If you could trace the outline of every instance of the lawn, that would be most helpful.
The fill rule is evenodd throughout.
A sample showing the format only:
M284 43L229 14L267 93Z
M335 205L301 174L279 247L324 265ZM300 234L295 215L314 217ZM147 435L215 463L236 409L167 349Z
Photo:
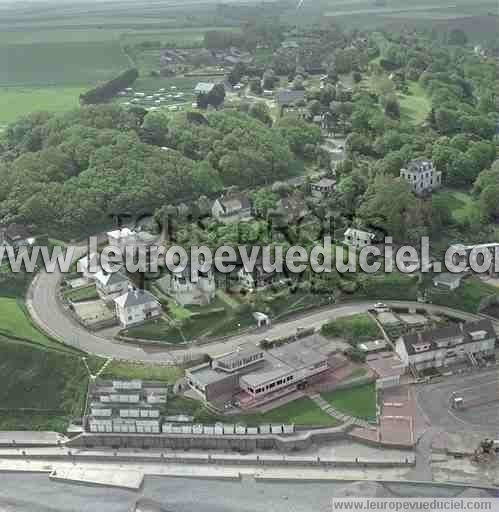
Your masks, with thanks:
M12 336L18 337L29 342L49 348L73 353L70 349L54 340L50 339L33 325L27 315L22 302L18 299L7 297L0 297L0 333L7 337Z
M418 82L411 82L409 85L409 94L399 96L402 116L406 117L414 123L419 124L423 123L431 109L431 103L424 90Z
M188 414L194 416L194 421L201 423L207 424L219 422L230 423L238 423L250 426L256 426L260 424L275 423L315 426L334 426L339 424L337 420L321 410L310 398L306 397L301 398L278 407L266 413L254 413L226 416L220 416L214 415L205 408L202 403L185 397L178 396L169 401L165 408L165 413L169 415L182 414Z
M68 300L75 302L87 301L97 299L99 296L97 292L95 283L91 285L73 289L66 290L63 295Z
M0 88L0 126L8 124L16 120L18 117L23 116L35 111L42 111L59 112L72 109L79 106L79 95L90 88L90 85L75 85L73 86L21 87L6 87Z
M106 368L100 377L104 379L122 378L161 381L169 384L173 384L184 375L184 371L180 367L146 364L136 363L132 362L112 361Z
M480 213L478 204L472 196L466 192L446 189L433 193L433 201L439 200L446 204L450 211L456 223L462 226L469 225L470 222L479 217Z
M347 317L338 319L325 324L321 329L322 334L328 337L336 337L344 339L350 343L356 345L363 342L378 339L383 336L375 321L366 313L360 313Z
M321 396L336 409L348 415L368 420L376 420L376 392L374 384L365 384L367 385L358 386L346 389L331 391L322 393Z
M7 341L1 338L0 379L0 408L7 409L0 416L0 429L43 429L48 428L63 429L71 418L80 418L85 400L88 382L88 373L80 356L72 355Z

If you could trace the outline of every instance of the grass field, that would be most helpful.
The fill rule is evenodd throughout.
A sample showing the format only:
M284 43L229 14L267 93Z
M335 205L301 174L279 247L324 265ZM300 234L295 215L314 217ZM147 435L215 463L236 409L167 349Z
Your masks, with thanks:
M173 384L185 374L181 368L169 366L155 365L149 365L137 363L117 361L112 361L101 374L101 378L106 379L119 378L136 379L160 381L165 382L169 384Z
M339 424L337 420L321 410L310 398L306 397L301 398L278 407L266 413L259 413L224 416L218 416L214 415L205 408L202 403L182 396L179 396L174 398L167 403L165 412L170 415L182 413L194 416L194 421L206 424L212 424L217 422L238 423L250 426L254 426L267 423L306 425L311 426L334 426Z
M88 382L88 373L80 357L48 350L40 350L35 347L11 342L1 339L0 378L0 410L0 429L10 429L29 430L48 429L63 430L71 418L81 418Z
M78 86L23 87L0 87L0 127L14 121L19 117L35 111L42 111L59 112L75 108L79 106L79 95L90 88L88 84Z
M367 385L357 386L352 388L321 393L321 396L336 409L346 414L368 420L375 420L376 416L376 392L374 384L365 384Z
M479 205L475 199L469 194L465 192L453 190L444 190L437 191L432 197L443 200L450 210L455 221L460 225L464 225L468 224L470 220L475 219L480 215Z
M321 330L324 335L330 337L340 337L355 345L359 343L380 338L382 334L374 320L366 313L360 313L351 316L335 320L324 325Z
M95 284L79 288L66 290L63 295L67 300L71 300L73 302L78 302L96 299L99 297L96 288Z
M420 124L424 122L431 109L431 103L425 92L419 83L415 82L409 84L409 95L400 95L399 100L400 100L401 112L402 116L406 116L410 120L416 124Z
M0 86L11 85L21 86L68 85L78 85L108 80L130 66L129 60L122 51L120 44L116 41L102 42L83 42L45 43L10 45L0 45Z

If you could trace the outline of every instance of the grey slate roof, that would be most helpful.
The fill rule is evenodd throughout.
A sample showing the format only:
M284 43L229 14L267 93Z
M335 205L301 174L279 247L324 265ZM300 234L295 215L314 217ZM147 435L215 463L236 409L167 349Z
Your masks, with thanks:
M458 325L453 325L431 330L428 330L418 334L412 334L401 337L408 354L415 354L413 344L430 344L430 351L439 349L435 343L446 339L463 337L463 344L472 342L471 333L479 331L485 331L487 340L488 339L497 337L491 321L487 319L484 319L473 322L465 323L462 327Z
M148 304L152 302L158 303L157 299L149 292L145 290L129 290L127 293L115 299L115 302L119 305L124 308Z

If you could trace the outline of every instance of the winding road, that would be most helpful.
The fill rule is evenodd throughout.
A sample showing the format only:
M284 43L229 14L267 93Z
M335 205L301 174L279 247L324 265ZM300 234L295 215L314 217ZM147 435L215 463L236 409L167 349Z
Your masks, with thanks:
M334 319L364 312L373 307L373 302L361 302L340 304L301 315L293 319L277 323L267 329L235 336L201 346L195 345L179 349L172 349L168 347L143 347L110 339L89 331L72 319L65 310L58 297L59 284L63 276L59 270L53 273L41 272L34 278L27 295L27 306L34 321L46 332L59 341L88 353L108 358L145 362L168 363L178 363L200 354L207 354L214 356L229 352L242 343L249 342L258 343L263 337L285 337L295 334L298 328L319 328L325 323ZM431 305L424 305L429 311L453 315L466 320L477 319L476 315L461 312L444 307ZM412 306L422 308L422 304L412 302L390 301L389 306ZM86 252L86 247L76 247L75 257L79 257Z

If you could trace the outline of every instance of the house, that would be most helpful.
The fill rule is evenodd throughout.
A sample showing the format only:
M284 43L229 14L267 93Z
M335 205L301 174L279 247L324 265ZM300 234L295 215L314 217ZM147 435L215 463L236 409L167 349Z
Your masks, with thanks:
M311 190L312 196L321 199L329 195L336 190L336 180L331 178L324 177L318 181L311 184Z
M97 292L101 298L106 301L110 301L126 292L129 286L129 279L123 274L121 272L107 273L102 270L93 275L96 285Z
M77 271L82 273L83 277L90 279L94 279L96 274L100 269L100 256L96 253L91 253L78 260L77 265Z
M305 101L305 90L278 89L276 97L277 105L281 108L288 107Z
M456 289L460 286L462 278L463 278L462 274L445 273L441 273L433 278L433 282L435 287L443 288L452 291Z
M425 195L440 187L442 183L442 172L436 170L432 161L427 159L417 159L411 161L406 168L401 169L400 174L401 178L408 182L413 192L418 195Z
M458 325L454 325L403 336L397 340L395 350L406 367L418 371L429 368L438 368L447 366L451 364L468 360L475 366L477 358L485 357L494 355L497 336L490 320L485 319L477 321Z
M0 226L0 245L11 246L16 250L27 247L33 246L36 240L30 229L23 225L17 223L13 223L5 226Z
M116 315L122 326L126 328L132 325L139 324L145 321L159 317L162 312L161 304L157 300L150 292L144 290L130 289L127 292L114 299L115 309Z
M198 271L194 279L189 265L183 271L169 273L157 281L157 283L161 290L172 297L176 302L182 305L208 305L215 298L216 290L215 278L213 273L210 269L206 272Z
M360 249L367 246L371 245L375 238L375 234L370 232L352 228L350 228L345 231L344 236L344 244Z
M212 215L218 220L224 222L228 222L239 219L251 217L251 204L247 196L243 194L231 194L226 196L221 197L215 201L212 207Z
M215 86L215 83L209 82L199 82L196 86L194 90L195 95L196 94L208 94L212 91Z
M121 228L123 229L114 230L107 233L108 242L109 246L119 249L123 253L128 250L134 250L144 249L152 245L156 242L158 237L145 231L137 231L126 228Z
M275 271L267 272L264 268L262 262L257 262L252 269L243 264L237 271L237 276L236 287L244 290L251 291L258 289L263 289L273 284L282 275Z

